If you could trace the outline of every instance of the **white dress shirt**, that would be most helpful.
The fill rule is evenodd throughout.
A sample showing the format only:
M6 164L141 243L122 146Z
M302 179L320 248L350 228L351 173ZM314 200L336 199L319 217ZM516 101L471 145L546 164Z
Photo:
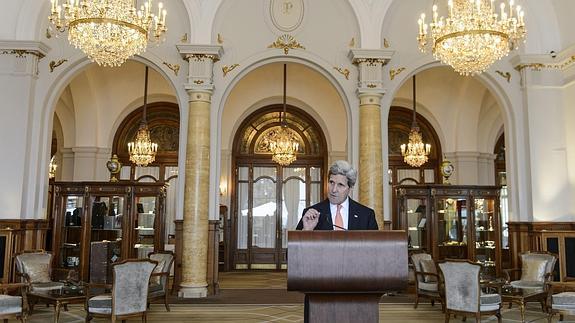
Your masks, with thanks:
M348 222L349 208L349 196L341 205L340 213L341 213L343 221L343 228L348 229L348 225L349 221ZM332 220L332 224L335 224L336 215L337 213L337 205L335 204L331 204L330 202L330 208ZM336 226L332 229L336 230Z

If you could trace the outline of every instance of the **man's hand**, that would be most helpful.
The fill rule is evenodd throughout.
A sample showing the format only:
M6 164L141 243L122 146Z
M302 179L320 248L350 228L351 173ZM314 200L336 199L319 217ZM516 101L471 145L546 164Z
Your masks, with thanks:
M303 230L306 231L313 231L318 223L320 215L320 212L315 209L311 208L306 211L306 212L303 217Z

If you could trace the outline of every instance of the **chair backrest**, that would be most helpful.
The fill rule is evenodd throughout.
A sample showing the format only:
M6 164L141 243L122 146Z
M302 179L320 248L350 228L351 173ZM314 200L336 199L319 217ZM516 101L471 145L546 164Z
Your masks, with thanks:
M148 258L159 263L153 271L155 273L169 273L171 269L172 265L174 261L174 256L173 252L169 251L160 251L156 252L148 253ZM152 276L152 282L160 284L163 287L167 285L168 281L168 275L158 277L155 282Z
M148 259L128 259L113 265L113 279L112 302L113 306L112 311L112 315L122 315L145 312L147 307L147 300L149 281L153 270L158 263Z
M424 272L422 265L422 260L433 260L431 255L426 253L415 253L410 256L412 262L414 266L415 271L420 272ZM420 282L424 282L424 277L420 275L416 275L416 279Z
M544 282L547 274L553 272L557 258L558 257L554 254L546 252L537 252L530 251L521 254L521 280L526 281L533 281Z
M462 261L447 261L439 263L439 267L444 278L445 297L447 309L466 312L480 312L480 294L481 292L479 280L481 265L464 260Z
M29 277L31 283L51 282L51 270L52 254L42 251L35 252L24 252L20 254L16 255L16 267L18 271L22 274L27 274Z

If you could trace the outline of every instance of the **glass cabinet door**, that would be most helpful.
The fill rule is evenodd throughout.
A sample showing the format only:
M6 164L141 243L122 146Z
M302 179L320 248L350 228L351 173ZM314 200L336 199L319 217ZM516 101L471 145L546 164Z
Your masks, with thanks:
M475 239L475 257L477 262L482 265L482 274L491 277L496 277L496 260L497 226L495 214L495 200L492 198L479 198L474 200L474 207Z
M410 251L429 251L427 239L428 236L427 231L427 226L428 224L426 214L426 198L406 198L405 202L406 204L404 209L405 215L401 216L406 222L406 227L408 234L408 247Z
M65 212L64 220L60 224L62 227L62 235L59 256L60 254L59 265L65 268L77 269L80 265L82 230L82 221L84 206L84 196L69 196L63 196Z
M436 199L437 203L436 208L438 230L437 235L437 241L439 249L439 259L451 258L460 259L466 259L468 256L467 248L468 236L468 221L467 214L468 216L467 198L455 198L441 197Z
M90 238L90 282L97 283L110 283L112 280L111 264L120 260L123 235L122 230L122 222L127 210L124 196L95 196L91 207L90 220L91 231Z
M138 196L136 199L136 213L137 215L134 228L135 238L133 247L135 251L135 255L138 258L147 258L149 253L155 251L155 246L154 241L156 226L157 198L154 196Z

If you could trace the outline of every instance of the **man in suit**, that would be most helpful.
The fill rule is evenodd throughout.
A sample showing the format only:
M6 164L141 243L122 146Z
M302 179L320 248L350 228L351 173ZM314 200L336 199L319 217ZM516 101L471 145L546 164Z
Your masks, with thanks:
M295 230L378 230L378 225L375 218L374 210L359 203L353 200L349 196L350 192L357 180L357 172L347 161L339 160L334 163L330 168L328 173L329 181L328 186L329 190L327 199L304 210L302 216Z
M357 180L357 172L347 161L339 160L334 163L330 168L328 174L329 181L328 186L328 199L314 205L305 209L296 229L297 230L378 230L378 225L375 218L374 210L359 203L353 200L349 196L350 192ZM304 322L309 323L309 300L307 294L304 300Z

